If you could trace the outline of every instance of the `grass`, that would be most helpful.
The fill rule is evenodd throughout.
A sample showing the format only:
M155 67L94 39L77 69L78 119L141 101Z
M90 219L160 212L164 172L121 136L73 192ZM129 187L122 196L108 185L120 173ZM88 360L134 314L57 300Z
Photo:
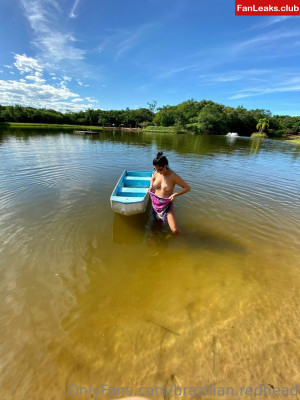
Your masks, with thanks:
M6 122L4 123L0 123L0 128L1 126L8 127L13 127L18 128L16 127L23 128L49 128L70 129L76 130L78 129L83 130L99 130L97 131L103 130L103 128L99 126L91 126L79 125L59 124L55 124L35 123L22 123L10 122Z
M170 127L158 126L149 126L144 129L143 128L143 132L162 132L173 133L175 132L174 128L176 127L172 126Z
M267 138L268 136L267 137L266 133L255 132L251 134L251 137L254 138Z
M285 140L286 142L290 142L296 144L296 145L300 145L300 138L292 138L294 139Z

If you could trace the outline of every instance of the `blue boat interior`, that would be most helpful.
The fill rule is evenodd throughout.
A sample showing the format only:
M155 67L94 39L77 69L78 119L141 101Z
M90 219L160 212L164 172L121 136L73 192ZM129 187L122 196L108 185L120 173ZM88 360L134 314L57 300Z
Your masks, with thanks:
M150 180L152 176L152 171L134 171L126 170L123 174L118 185L117 186L112 196L115 201L117 196L119 201L123 199L124 201L135 202L141 201L145 196L147 192L150 185Z

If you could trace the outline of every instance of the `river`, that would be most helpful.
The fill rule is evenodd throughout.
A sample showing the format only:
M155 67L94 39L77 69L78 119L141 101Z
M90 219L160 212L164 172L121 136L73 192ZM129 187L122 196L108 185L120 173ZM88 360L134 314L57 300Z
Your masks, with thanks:
M106 384L102 398L124 397L131 394L141 394L154 399L156 387L232 387L238 392L241 387L292 387L299 381L300 205L300 148L291 143L275 140L257 140L241 137L231 140L224 136L200 136L118 131L82 136L69 132L11 129L0 131L0 241L1 388L3 399L92 399L91 391ZM113 214L110 206L109 197L123 169L152 169L152 160L161 149L168 158L171 168L190 184L192 191L174 200L177 221L185 236L173 238L166 226L161 229L153 228L151 212L131 218ZM174 393L164 393L164 400L174 398ZM200 398L190 392L181 398ZM205 399L217 398L211 393Z

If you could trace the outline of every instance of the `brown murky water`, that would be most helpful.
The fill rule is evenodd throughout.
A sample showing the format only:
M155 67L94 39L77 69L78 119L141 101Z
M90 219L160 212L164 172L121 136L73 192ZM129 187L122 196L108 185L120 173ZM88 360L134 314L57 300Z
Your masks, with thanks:
M231 142L225 137L215 137L109 132L87 138L64 133L11 131L0 134L1 241L0 246L1 398L18 400L114 398L140 394L150 398L200 398L190 389L194 387L233 387L238 399L241 387L290 388L300 382L299 355L299 332L300 272L299 249L300 225L300 149L290 143L268 140L259 142L243 137ZM123 169L151 169L151 161L159 149L165 151L171 167L192 185L192 192L175 200L175 211L185 238L171 238L167 227L160 229L153 226L150 210L144 215L130 218L112 214L108 197ZM200 395L208 399L220 397L210 389ZM174 389L187 387L184 395L176 397ZM160 395L156 387L165 387Z

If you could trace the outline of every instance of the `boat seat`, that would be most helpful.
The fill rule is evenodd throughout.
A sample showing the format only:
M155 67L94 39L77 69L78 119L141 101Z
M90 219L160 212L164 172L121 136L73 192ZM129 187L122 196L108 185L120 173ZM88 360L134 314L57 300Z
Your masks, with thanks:
M150 181L151 177L147 176L148 177L140 176L127 176L123 178L127 180L131 180L135 181L137 180L146 181Z
M124 197L131 197L129 198L136 197L140 197L138 198L143 199L145 197L145 193L139 192L119 192L121 191L117 192L117 196Z
M116 201L123 203L129 204L132 203L140 202L144 199L143 198L142 196L138 197L134 197L118 196L111 196L111 200Z
M153 172L151 171L133 171L135 170L131 171L129 169L126 173L126 176L137 177L145 177L150 179L152 176Z
M125 187L143 187L145 188L150 186L150 177L140 177L126 176L123 181Z
M123 187L118 190L118 193L142 193L143 195L148 192L148 188L138 187Z

